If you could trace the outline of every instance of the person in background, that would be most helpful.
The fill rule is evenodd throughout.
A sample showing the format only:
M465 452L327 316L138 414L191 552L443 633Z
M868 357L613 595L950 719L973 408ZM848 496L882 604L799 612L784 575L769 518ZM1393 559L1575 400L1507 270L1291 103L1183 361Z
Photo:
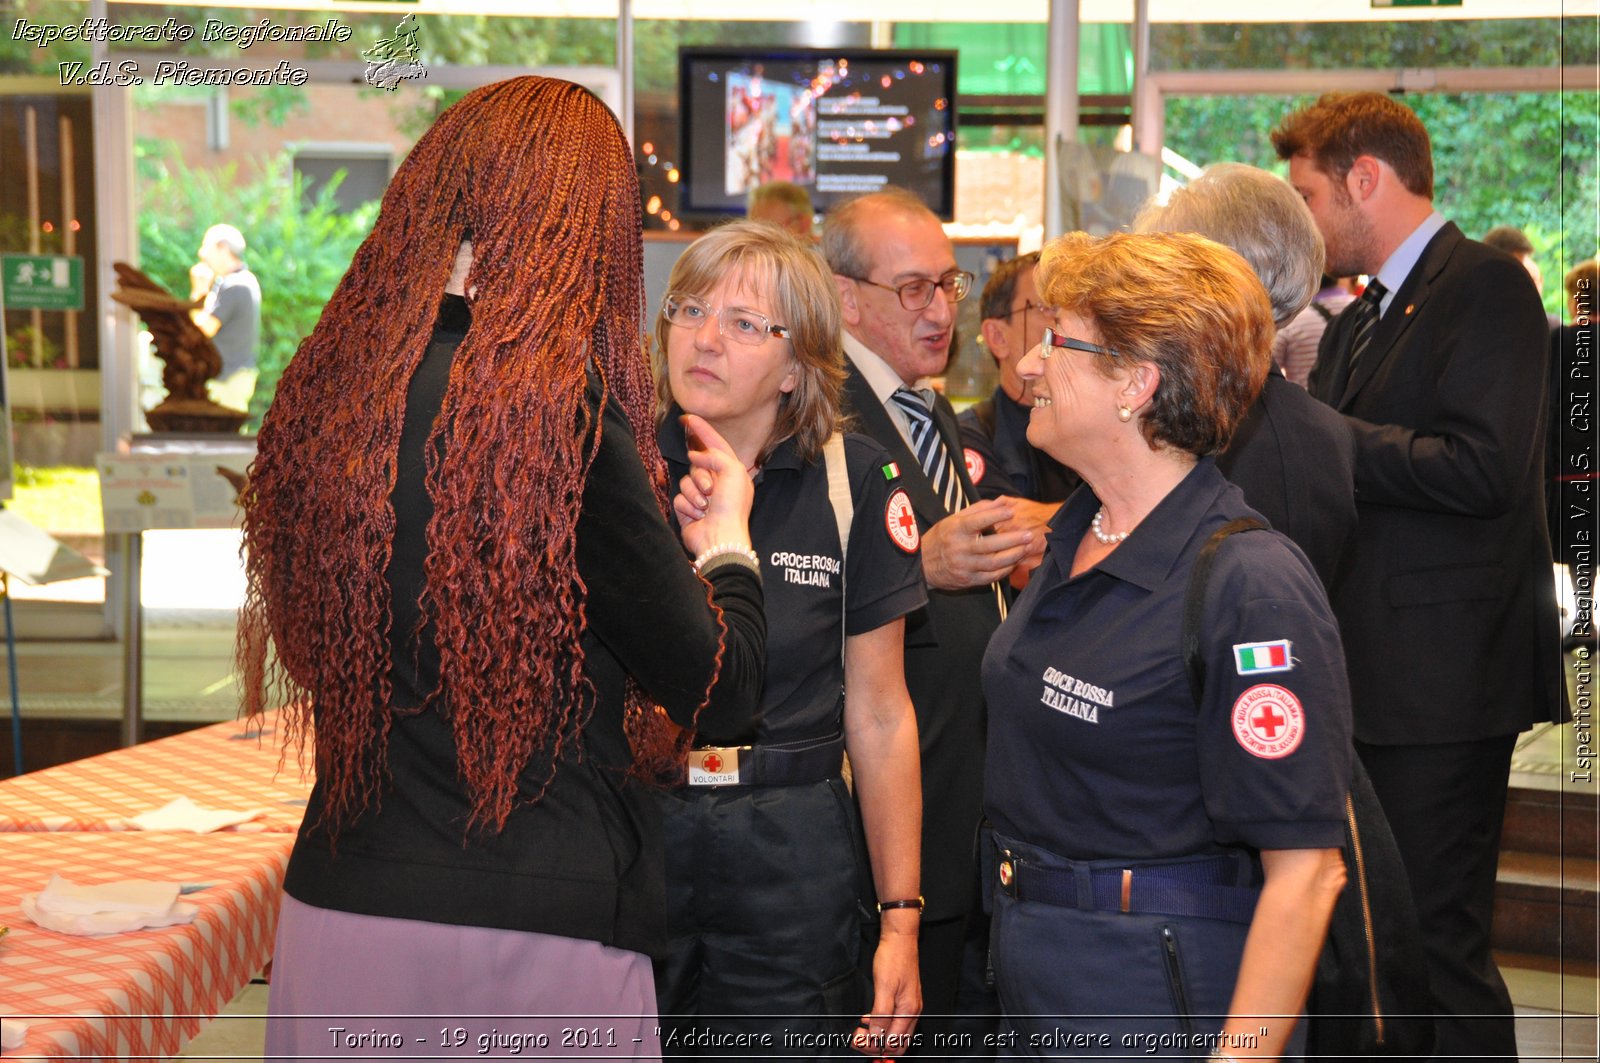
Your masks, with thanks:
M664 947L660 815L648 787L681 771L693 727L745 727L758 706L765 654L762 582L746 524L752 484L731 449L703 422L691 418L692 461L710 505L679 509L682 539L669 525L665 470L655 446L652 383L641 346L641 233L633 155L609 109L582 87L550 78L522 77L476 89L443 112L390 181L375 227L285 373L261 433L244 500L247 588L237 651L250 719L277 705L286 742L313 745L316 781L288 866L276 943L266 1048L268 1058L338 1059L329 1019L360 1031L385 1014L386 1054L435 1057L463 1045L439 1041L467 1015L537 1055L569 1055L560 1034L591 1015L616 1037L605 1050L652 1060L660 1051L650 956Z
M767 563L768 677L757 720L744 728L701 728L687 784L665 796L669 952L656 969L661 1009L676 1029L774 1034L771 1054L792 1055L782 1035L852 1033L861 1014L860 1045L875 1055L899 1055L907 1047L920 1005L915 948L922 904L919 883L920 793L916 723L903 671L904 616L927 604L917 551L895 536L893 520L909 503L882 447L862 435L835 436L843 372L838 295L822 261L805 241L765 223L745 221L724 225L693 243L675 263L656 328L657 377L662 416L658 442L674 477L690 475L682 413L699 414L726 439L756 482L750 529L755 550ZM848 750L881 924L869 996L858 983L863 868L857 854L861 825L840 771ZM836 501L849 508L847 542L841 542ZM822 1041L817 1050L831 1055L840 1042ZM846 497L836 500L831 490L835 474Z
M1296 1024L1345 870L1339 848L1350 768L1348 688L1339 633L1320 581L1302 552L1278 532L1259 529L1220 540L1196 621L1195 677L1184 646L1186 603L1199 556L1221 527L1258 516L1213 463L1266 378L1273 327L1269 299L1247 264L1230 250L1191 233L1063 237L1045 246L1039 269L1041 296L1057 310L1050 328L1018 368L1035 394L1027 437L1085 479L1054 520L1046 555L984 656L984 687L991 709L984 807L994 828L992 959L1003 1010L1002 1057L1095 1056L1135 1035L1143 1053L1193 1059L1204 1045L1214 1059L1295 1054L1304 1034Z
M771 181L752 188L748 195L747 216L749 220L768 222L808 240L813 237L814 211L810 196L802 186L786 181Z
M1357 538L1352 560L1329 590L1347 643L1357 747L1404 858L1427 952L1438 1056L1516 1056L1511 999L1492 955L1491 917L1512 750L1521 730L1568 718L1544 498L1549 338L1537 290L1520 263L1466 237L1433 208L1434 170L1428 131L1407 105L1381 92L1328 93L1282 120L1270 139L1326 240L1327 273L1370 276L1361 298L1335 318L1322 342L1310 392L1343 414L1356 440Z
M995 359L1000 373L1000 383L993 395L958 415L967 469L980 498L1008 498L1018 514L1013 527L1030 521L1041 535L1051 516L1079 482L1076 474L1026 442L1026 428L1033 403L1029 386L1017 373L1016 365L1037 340L1054 311L1040 302L1034 282L1039 254L1035 252L1001 263L985 286L980 300L981 343ZM1025 575L1037 558L1013 571Z
M246 242L239 229L224 223L207 228L198 251L198 260L190 269L190 301L203 301L203 305L189 314L199 329L211 339L222 359L222 374L207 385L212 400L241 411L248 410L256 379L261 311L261 293L258 281L244 261Z
M1492 228L1484 234L1481 242L1518 260L1527 271L1537 290L1542 294L1543 290L1543 274L1534 257L1535 249L1531 241L1521 229L1512 225L1500 225Z
M1482 237L1482 242L1503 252L1518 260L1527 271L1539 293L1543 295L1543 274L1535 258L1535 249L1531 241L1521 229L1510 225L1501 225L1491 229ZM1559 328L1561 323L1560 315L1546 314L1551 329Z
M983 943L968 943L969 924L980 937L984 921L974 916L978 881L976 843L981 812L985 709L977 666L1005 607L1000 582L1026 557L1042 548L1043 538L1031 531L996 528L1018 514L1006 500L980 500L963 463L957 421L948 401L919 382L944 370L949 356L957 303L969 292L973 276L961 270L938 218L916 196L899 188L854 198L827 212L821 247L840 294L847 362L844 395L857 429L885 447L901 476L910 507L896 513L891 531L906 547L919 543L929 605L906 618L904 671L917 717L922 773L922 892L926 898L919 941L924 1034L951 1033L966 970L969 1001L982 997Z
M1326 588L1332 586L1353 548L1356 525L1354 437L1341 416L1288 380L1276 366L1267 366L1263 386L1225 448L1216 458L1217 468L1244 492L1246 502L1305 552ZM1268 292L1275 324L1280 330L1304 311L1323 273L1324 243L1309 210L1289 184L1267 171L1235 162L1211 165L1186 186L1173 192L1165 203L1148 203L1134 220L1135 232L1180 231L1197 233L1231 248L1244 258Z
M1600 259L1591 258L1575 265L1564 277L1563 288L1566 299L1567 318L1571 324L1593 324L1597 311L1595 300L1600 279Z

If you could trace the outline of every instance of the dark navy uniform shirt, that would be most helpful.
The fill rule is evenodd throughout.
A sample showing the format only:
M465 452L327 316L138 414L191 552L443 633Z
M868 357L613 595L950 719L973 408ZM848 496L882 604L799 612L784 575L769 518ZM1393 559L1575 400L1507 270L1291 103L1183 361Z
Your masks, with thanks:
M1212 570L1200 628L1206 675L1201 706L1194 703L1181 651L1182 612L1193 560L1212 532L1231 519L1255 515L1209 459L1203 459L1108 558L1073 578L1070 563L1100 503L1086 486L1074 494L1054 519L1045 560L991 642L982 669L990 713L985 799L987 814L1000 832L1073 859L1143 859L1203 853L1240 845L1261 849L1340 847L1344 802L1350 776L1351 718L1340 636L1320 582L1300 550L1276 531L1254 531L1225 539Z
M1000 387L991 398L962 412L958 417L966 466L981 500L1009 496L1049 503L1064 501L1080 481L1075 473L1029 443L1026 437L1030 411L1010 399Z
M846 433L845 450L854 509L847 562L848 609L841 613L840 542L823 459L803 464L792 439L779 445L758 474L749 526L753 545L761 563L768 626L766 682L755 732L719 735L702 730L701 741L713 744L773 743L824 737L840 732L842 707L841 614L849 635L871 631L922 607L927 599L916 542L902 530L903 549L890 534L891 507L905 503L885 449L868 437ZM687 449L676 405L663 422L658 438L674 486L688 472Z

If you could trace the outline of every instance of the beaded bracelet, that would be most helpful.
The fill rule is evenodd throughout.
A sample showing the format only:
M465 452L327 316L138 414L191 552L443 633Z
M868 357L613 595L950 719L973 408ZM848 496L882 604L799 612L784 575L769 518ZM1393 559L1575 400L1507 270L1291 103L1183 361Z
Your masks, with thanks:
M712 545L694 558L693 566L697 572L703 574L708 566L718 567L711 562L724 563L736 563L750 568L759 573L759 557L749 546L731 542Z
M923 911L925 905L924 898L920 895L912 899L906 899L886 901L877 903L877 909L880 914L887 910L913 909L919 912Z

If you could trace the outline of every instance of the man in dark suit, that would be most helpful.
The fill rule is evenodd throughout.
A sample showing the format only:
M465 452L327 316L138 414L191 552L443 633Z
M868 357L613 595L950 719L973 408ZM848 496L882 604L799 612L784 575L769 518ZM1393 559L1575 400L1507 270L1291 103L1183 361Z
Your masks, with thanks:
M1310 390L1345 415L1355 436L1358 525L1355 557L1331 589L1350 668L1357 748L1390 821L1406 864L1427 947L1439 1057L1516 1055L1511 1003L1489 948L1494 886L1510 759L1517 733L1539 722L1566 720L1559 633L1541 486L1548 338L1541 304L1528 274L1515 261L1471 240L1433 210L1431 146L1426 130L1408 107L1381 93L1330 94L1286 118L1271 137L1326 240L1329 274L1371 274L1367 293L1333 321L1321 344Z
M985 715L979 671L988 640L1002 617L998 582L1026 555L1043 550L1043 536L1025 530L984 533L1015 516L1014 506L1002 500L979 500L964 464L955 414L945 399L918 383L945 370L954 327L955 303L967 294L973 276L958 269L952 246L935 215L910 193L891 189L858 198L830 210L823 227L822 248L839 286L846 332L846 404L856 429L880 441L898 465L917 523L930 604L906 618L905 673L918 721L923 787L922 890L926 903L919 942L926 1035L942 1029L937 1016L954 1013L969 915L974 908L977 879L975 844L981 808Z
M1304 551L1326 587L1330 588L1353 547L1357 520L1354 487L1355 439L1342 417L1289 380L1276 365L1271 365L1262 390L1217 461L1219 469L1244 492L1247 503ZM1309 211L1292 187L1268 172L1238 163L1215 164L1161 204L1151 202L1136 217L1134 231L1192 231L1235 249L1249 263L1268 292L1277 328L1283 328L1301 312L1318 290L1324 263L1323 240Z

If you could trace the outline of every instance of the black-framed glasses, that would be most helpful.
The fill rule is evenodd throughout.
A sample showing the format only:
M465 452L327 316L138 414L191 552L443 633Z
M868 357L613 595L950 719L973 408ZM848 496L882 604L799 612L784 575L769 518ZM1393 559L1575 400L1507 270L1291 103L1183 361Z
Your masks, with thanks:
M999 315L1000 319L1009 320L1019 313L1033 312L1045 316L1054 316L1057 308L1029 301L1011 308L1006 314Z
M1122 357L1121 353L1113 349L1081 340L1060 335L1047 326L1043 331L1042 345L1040 353L1041 359L1049 359L1051 347L1076 350L1116 357Z
M903 308L910 311L918 311L926 308L932 303L936 289L943 292L954 304L962 301L970 291L975 278L973 273L962 270L949 270L937 279L917 278L897 286L883 284L864 277L849 277L853 280L896 293Z
M766 316L754 311L735 307L715 309L698 297L672 291L665 297L661 313L671 326L688 329L700 329L708 319L715 318L718 322L718 329L721 336L747 346L758 346L766 341L768 335L787 338L788 327L774 324Z

